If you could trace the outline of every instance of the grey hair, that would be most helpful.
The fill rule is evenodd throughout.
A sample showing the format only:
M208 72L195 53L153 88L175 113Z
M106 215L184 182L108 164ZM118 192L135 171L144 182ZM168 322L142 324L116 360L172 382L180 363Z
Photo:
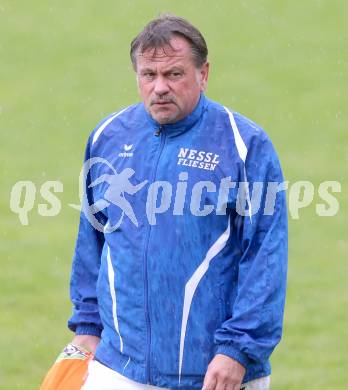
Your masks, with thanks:
M200 31L185 19L172 14L163 14L148 23L144 28L131 42L130 55L133 67L136 71L137 65L136 57L140 52L140 54L149 49L163 48L166 46L172 47L170 44L170 40L175 36L181 36L190 44L193 62L196 68L200 68L207 60L208 52L207 46L204 38Z

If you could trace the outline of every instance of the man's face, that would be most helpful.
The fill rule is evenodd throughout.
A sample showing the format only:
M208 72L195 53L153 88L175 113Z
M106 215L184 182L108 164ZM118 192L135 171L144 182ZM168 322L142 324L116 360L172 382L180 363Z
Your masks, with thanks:
M167 124L176 122L185 117L192 112L198 102L201 91L204 91L207 81L209 68L209 64L205 63L199 70L194 64L189 43L184 38L175 36L171 39L170 43L174 50L167 46L163 48L150 49L137 56L137 79L140 96L144 103L147 110L156 121L161 124Z

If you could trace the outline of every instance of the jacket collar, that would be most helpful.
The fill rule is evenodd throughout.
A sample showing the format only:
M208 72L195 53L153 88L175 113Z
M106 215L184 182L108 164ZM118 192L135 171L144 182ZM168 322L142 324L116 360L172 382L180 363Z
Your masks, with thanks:
M143 105L145 111L146 111L146 115L149 121L152 125L155 130L160 128L164 131L166 135L170 136L174 136L182 133L190 129L198 122L206 108L206 99L205 95L201 92L199 100L196 106L192 112L188 115L182 119L174 123L170 124L161 125L155 120L153 118L145 109L145 106Z

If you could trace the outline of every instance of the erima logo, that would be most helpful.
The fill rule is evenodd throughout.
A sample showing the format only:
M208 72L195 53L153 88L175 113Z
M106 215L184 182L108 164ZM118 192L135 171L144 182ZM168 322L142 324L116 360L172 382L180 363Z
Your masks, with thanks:
M177 165L179 165L196 168L214 171L216 167L219 163L219 155L211 152L199 151L194 149L184 148L180 148L180 152L179 150Z
M127 145L128 144L124 144L124 152L120 152L118 156L121 157L133 157L133 152L131 152L132 148L133 148L133 144Z

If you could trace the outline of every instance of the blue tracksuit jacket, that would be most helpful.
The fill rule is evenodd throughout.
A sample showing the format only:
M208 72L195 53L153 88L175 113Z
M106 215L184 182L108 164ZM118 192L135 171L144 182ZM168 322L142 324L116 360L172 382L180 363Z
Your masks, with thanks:
M209 363L216 353L228 355L247 367L244 382L270 374L269 357L281 337L286 283L287 253L287 213L284 190L272 191L283 179L279 161L269 138L260 127L248 119L210 100L202 94L194 111L187 117L174 124L159 126L146 111L142 103L133 105L104 119L91 134L87 145L84 175L85 189L79 230L72 267L71 286L73 314L68 323L69 328L76 333L102 336L96 352L96 360L136 381L174 389L200 389Z

